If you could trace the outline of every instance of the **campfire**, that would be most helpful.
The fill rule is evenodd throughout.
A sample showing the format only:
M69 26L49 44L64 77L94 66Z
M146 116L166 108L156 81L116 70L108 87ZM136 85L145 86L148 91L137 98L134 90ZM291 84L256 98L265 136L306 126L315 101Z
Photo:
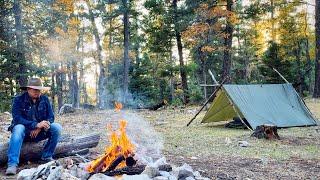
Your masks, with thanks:
M18 175L18 179L36 179L40 178L45 179L60 179L64 180L69 179L87 179L91 180L102 179L121 179L125 180L130 179L153 179L157 180L180 179L184 179L209 180L209 178L202 177L198 171L194 171L188 164L178 167L174 167L166 162L165 157L158 158L156 161L146 162L141 159L141 153L138 146L136 147L132 141L130 141L126 132L127 121L119 117L119 129L114 131L110 123L107 127L107 130L111 133L109 137L110 143L105 149L104 153L90 162L86 157L79 156L73 157L68 157L47 163L34 168L21 170ZM122 103L115 103L115 111L118 112L122 109ZM139 136L143 133L139 131ZM138 125L142 125L141 121ZM153 128L145 128L149 130ZM135 141L135 143L140 144Z
M120 126L118 132L112 130L112 126L108 124L108 130L112 132L109 139L110 139L111 145L106 148L104 155L103 155L96 159L91 162L87 169L90 173L95 173L109 171L119 168L122 168L128 166L130 167L136 164L136 162L133 157L134 155L135 146L131 143L127 136L126 132L126 128L127 122L124 120L120 120L119 125Z

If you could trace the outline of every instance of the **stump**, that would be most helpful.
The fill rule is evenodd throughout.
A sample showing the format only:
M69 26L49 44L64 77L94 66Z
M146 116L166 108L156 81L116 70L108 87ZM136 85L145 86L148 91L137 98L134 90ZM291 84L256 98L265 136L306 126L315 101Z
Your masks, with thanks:
M277 126L272 125L268 124L264 124L264 125L257 126L255 130L251 136L253 137L257 137L259 139L263 138L268 139L280 139L280 138L277 132Z
M92 148L97 146L99 142L101 136L97 133L93 134L85 135L84 136L72 137L69 135L62 135L62 136L56 147L54 155L55 158L59 157L64 157L79 154L85 154L89 152L89 148ZM32 161L36 161L40 159L42 150L46 141L47 140L44 140L37 143L33 142L24 142L21 151L20 158L20 162ZM5 143L6 144L0 144L0 164L5 164L7 161L7 152L9 144Z

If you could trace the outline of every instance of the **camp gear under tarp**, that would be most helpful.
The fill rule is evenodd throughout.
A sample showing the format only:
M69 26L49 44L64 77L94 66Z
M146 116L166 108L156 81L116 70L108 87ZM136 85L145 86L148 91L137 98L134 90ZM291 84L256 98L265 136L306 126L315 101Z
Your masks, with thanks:
M315 119L312 116L310 112L291 84L272 84L250 85L236 85L224 84L218 92L209 109L203 118L202 123L225 121L230 120L235 117L245 118L253 130L259 125L270 124L280 127L309 126L317 124Z

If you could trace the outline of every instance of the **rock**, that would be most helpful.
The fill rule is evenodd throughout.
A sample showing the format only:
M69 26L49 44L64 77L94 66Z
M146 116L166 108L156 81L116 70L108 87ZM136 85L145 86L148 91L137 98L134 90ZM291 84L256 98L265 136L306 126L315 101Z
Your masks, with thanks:
M143 170L142 174L146 174L148 177L153 178L160 175L159 171L157 167L151 166L147 165L149 166L146 166L144 172Z
M75 112L75 108L71 105L73 104L65 104L60 108L59 113L59 115L70 113L74 113Z
M194 177L188 177L186 178L184 179L186 180L195 180Z
M240 147L248 147L249 145L250 144L246 141L239 141L238 143Z
M69 169L70 174L73 176L78 177L77 172L77 166L75 165L73 166Z
M176 177L172 175L167 178L170 180L178 180L177 177Z
M194 177L201 177L201 175L199 171L196 171L193 173Z
M45 164L39 165L37 168L36 172L33 174L32 179L35 179L42 176L46 176L47 177L49 175L51 167L53 166L57 166L56 165L55 161L50 161L52 162L49 162Z
M195 180L210 180L210 178L204 177L195 177Z
M25 169L19 172L17 178L17 180L31 180L32 175L36 172L37 169L36 168L33 168L29 169Z
M185 164L182 166L178 167L173 170L173 175L178 179L184 179L188 177L194 177L193 175L193 171L190 165L186 164Z
M158 166L159 171L163 171L170 172L172 171L172 166L169 164L166 164Z
M86 171L83 169L78 167L76 171L77 175L76 177L77 177L83 180L87 180L89 178L90 174Z
M113 177L107 176L101 173L96 173L98 174L95 174L88 179L90 180L117 180Z
M61 176L61 180L80 180L80 179L76 177L71 175L71 174L67 172L63 172Z
M149 178L149 176L145 174L135 175L128 175L124 174L122 177L122 180L151 180L151 178Z
M159 167L161 165L166 165L167 164L166 159L167 158L163 157L159 159L153 163L152 162L152 166Z
M168 180L168 177L160 176L156 176L158 177L153 178L153 180Z
M172 175L168 172L166 171L159 171L160 175L168 178L170 176Z
M57 166L59 167L53 166L51 166L50 170L50 174L48 175L47 180L56 180L61 178L63 171L63 170L62 166Z

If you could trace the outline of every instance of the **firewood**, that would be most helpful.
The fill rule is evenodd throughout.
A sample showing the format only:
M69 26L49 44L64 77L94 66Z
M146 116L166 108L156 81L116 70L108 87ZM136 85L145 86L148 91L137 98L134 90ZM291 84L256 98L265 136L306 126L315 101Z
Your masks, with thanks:
M122 155L119 156L115 159L113 161L109 166L107 170L108 171L114 170L121 162L125 160L125 157Z
M259 139L263 138L268 139L280 139L280 138L277 132L277 126L266 124L264 125L257 126L255 130L251 136L253 137L257 137Z
M58 143L55 151L54 158L58 158L62 157L71 156L77 154L84 154L89 152L89 148L92 148L97 146L99 142L101 136L97 133L94 134L92 134L81 136L75 136L73 137L69 135L63 135ZM41 157L41 153L45 144L46 140L44 140L37 143L33 142L24 142L21 152L20 157L20 162L32 161L36 161L40 159ZM9 143L4 143L6 144L0 144L0 164L5 164L7 161L7 154Z
M112 171L107 171L102 173L108 176L114 176L126 174L128 175L132 175L141 174L144 170L146 166L147 165L136 165L138 166L127 167L129 166L122 168L116 169ZM92 173L91 175L93 175Z

